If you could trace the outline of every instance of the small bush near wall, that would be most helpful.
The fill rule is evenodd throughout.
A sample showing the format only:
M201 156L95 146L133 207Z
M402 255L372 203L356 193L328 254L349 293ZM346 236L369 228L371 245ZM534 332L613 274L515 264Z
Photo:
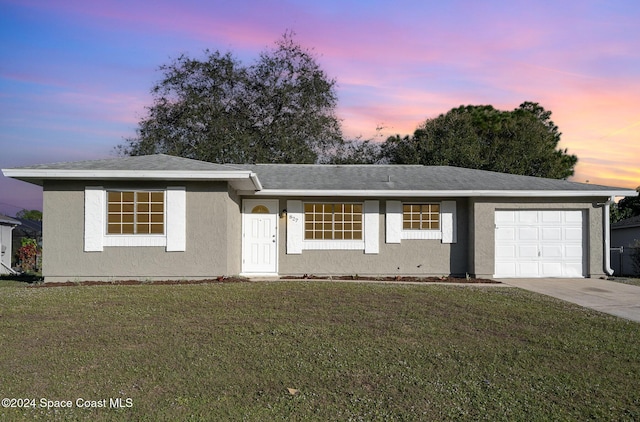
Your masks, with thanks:
M35 239L27 238L23 238L21 242L21 247L19 248L17 253L18 257L18 262L22 271L23 272L32 274L37 272L38 268L38 258L40 253L40 249Z

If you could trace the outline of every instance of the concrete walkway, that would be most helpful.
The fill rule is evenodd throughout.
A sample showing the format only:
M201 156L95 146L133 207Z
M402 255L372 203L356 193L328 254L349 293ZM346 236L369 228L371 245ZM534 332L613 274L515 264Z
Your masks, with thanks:
M640 322L640 287L601 279L579 278L581 279L495 279L508 285L543 294L599 311L634 321Z

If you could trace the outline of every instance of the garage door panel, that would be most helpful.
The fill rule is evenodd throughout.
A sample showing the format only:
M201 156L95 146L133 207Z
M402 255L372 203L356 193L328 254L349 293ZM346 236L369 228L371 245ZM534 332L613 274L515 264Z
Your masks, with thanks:
M495 236L495 277L584 277L584 230L583 211L577 210L505 210L495 212L496 231Z
M569 258L575 258L573 259L582 258L583 254L583 249L581 245L567 245L565 248L565 256Z
M541 221L544 223L561 223L562 221L562 212L560 211L545 211L541 216Z
M516 246L517 245L514 244L510 245L506 245L500 246L496 248L496 257L501 258L508 258L515 259L517 255L516 254Z
M584 276L583 271L583 267L582 263L565 263L564 268L563 267L564 272L563 276L566 277L582 277Z
M505 227L498 230L496 232L496 239L499 240L506 240L515 241L516 237L516 231L514 227Z
M545 262L547 263L541 263L542 272L541 270L541 276L546 277L556 277L560 274L562 274L562 270L563 266L561 262Z
M520 227L516 229L517 235L516 240L523 241L529 241L533 240L537 241L539 237L539 230L535 227Z
M563 246L560 244L555 244L553 245L541 245L541 249L540 258L544 259L553 258L563 258Z
M565 211L564 214L566 223L575 223L581 225L582 225L583 219L582 211Z
M517 258L537 258L538 256L538 249L537 245L518 245L518 253Z
M499 224L502 223L514 223L515 221L516 216L515 212L499 212L501 213L496 213L495 218L495 222Z
M561 227L542 227L541 230L542 233L541 238L544 241L556 240L557 241L562 240L562 235L563 231Z
M515 274L516 272L516 263L514 262L504 262L496 264L495 268L496 274Z
M536 211L516 211L512 212L516 215L516 221L523 224L537 224L538 222L538 212Z
M582 233L583 231L581 227L577 228L572 228L568 227L570 228L565 228L564 233L564 240L571 241L581 241L582 239Z
M517 276L532 277L536 277L540 276L539 270L539 266L537 262L519 262L517 265L518 269Z

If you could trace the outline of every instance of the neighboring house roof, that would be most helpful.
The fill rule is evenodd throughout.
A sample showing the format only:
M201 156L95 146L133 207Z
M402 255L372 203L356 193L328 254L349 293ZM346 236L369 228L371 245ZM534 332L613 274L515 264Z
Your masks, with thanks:
M623 229L636 227L640 227L640 216L636 216L634 217L628 218L611 224L611 228L612 230L617 229Z
M0 214L0 224L7 225L11 225L16 226L21 224L21 222L15 219L2 214Z
M35 165L3 170L6 176L41 185L45 179L106 180L225 180L243 194L297 196L446 196L452 197L485 196L589 197L634 196L638 194L635 190L549 179L446 166L396 165L341 165L287 164L223 165L161 154L144 156L124 157L111 159Z
M37 221L17 218L17 219L21 225L19 229L22 232L32 237L38 237L42 235L42 221Z

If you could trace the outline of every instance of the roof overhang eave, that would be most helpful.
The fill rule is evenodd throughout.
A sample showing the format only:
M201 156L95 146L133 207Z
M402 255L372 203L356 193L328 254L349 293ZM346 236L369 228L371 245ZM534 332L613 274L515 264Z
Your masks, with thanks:
M42 186L45 180L93 180L122 181L129 180L174 181L226 181L239 190L260 190L262 186L257 176L254 172L246 170L230 171L192 171L176 170L172 171L160 170L63 170L41 169L1 169L4 175L11 178Z
M625 196L637 196L638 192L631 190L591 190L587 191L577 190L311 190L298 189L294 190L282 189L264 189L254 192L241 190L240 194L245 195L268 196L297 197L539 197L543 198L554 197L592 197L603 198Z

